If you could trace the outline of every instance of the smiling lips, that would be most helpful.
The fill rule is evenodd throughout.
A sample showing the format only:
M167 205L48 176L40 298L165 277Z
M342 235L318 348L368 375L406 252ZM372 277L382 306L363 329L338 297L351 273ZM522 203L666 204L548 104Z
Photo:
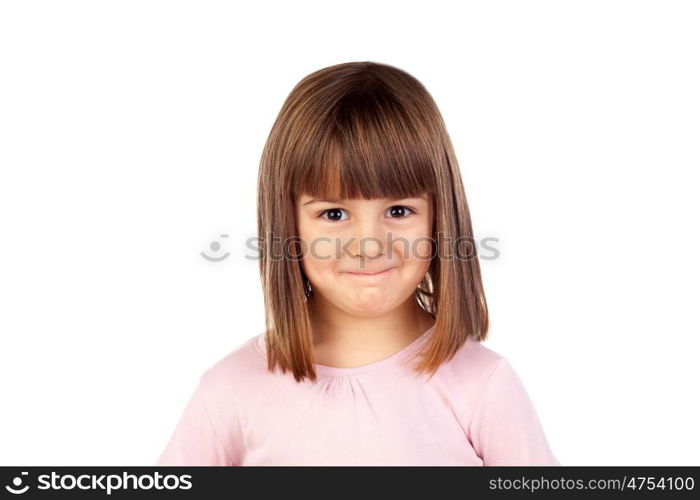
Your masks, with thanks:
M346 273L352 275L357 276L374 276L386 273L392 269L394 268L389 268L382 271L374 272L375 273L367 272L348 272Z

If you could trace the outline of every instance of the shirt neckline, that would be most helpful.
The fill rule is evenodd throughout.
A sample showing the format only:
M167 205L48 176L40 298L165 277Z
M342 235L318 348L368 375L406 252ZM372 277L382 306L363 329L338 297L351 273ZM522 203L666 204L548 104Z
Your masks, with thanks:
M435 322L428 329L406 346L388 357L368 364L355 367L334 367L326 365L313 363L317 376L330 377L350 377L398 366L409 359L427 340L434 328ZM266 346L264 332L258 335L255 344L258 352L267 358Z

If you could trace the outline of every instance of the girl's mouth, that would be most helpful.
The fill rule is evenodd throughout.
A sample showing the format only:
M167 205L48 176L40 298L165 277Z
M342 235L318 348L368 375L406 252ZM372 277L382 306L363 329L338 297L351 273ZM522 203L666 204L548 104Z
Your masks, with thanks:
M391 268L385 269L384 271L380 271L375 273L360 272L354 273L356 272L346 272L346 274L357 277L362 278L366 278L379 277L387 275L394 269L396 268L393 267Z

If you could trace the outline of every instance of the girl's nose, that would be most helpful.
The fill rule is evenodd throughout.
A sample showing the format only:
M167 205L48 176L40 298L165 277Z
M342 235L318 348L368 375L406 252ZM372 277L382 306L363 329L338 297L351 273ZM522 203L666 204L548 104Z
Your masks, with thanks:
M348 247L354 257L364 257L370 259L379 257L386 251L385 247L386 243L386 230L381 222L370 220L357 222L356 228L351 237L353 238L352 242Z

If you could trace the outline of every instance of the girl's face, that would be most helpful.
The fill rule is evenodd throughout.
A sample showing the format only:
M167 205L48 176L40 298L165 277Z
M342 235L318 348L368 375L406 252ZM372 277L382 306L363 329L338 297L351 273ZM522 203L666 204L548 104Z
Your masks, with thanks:
M314 297L321 295L323 300L350 314L361 316L372 316L385 314L396 308L413 296L417 287L428 271L431 256L432 208L427 196L394 200L378 199L316 200L305 194L296 200L296 220L303 251L302 267L311 284Z

